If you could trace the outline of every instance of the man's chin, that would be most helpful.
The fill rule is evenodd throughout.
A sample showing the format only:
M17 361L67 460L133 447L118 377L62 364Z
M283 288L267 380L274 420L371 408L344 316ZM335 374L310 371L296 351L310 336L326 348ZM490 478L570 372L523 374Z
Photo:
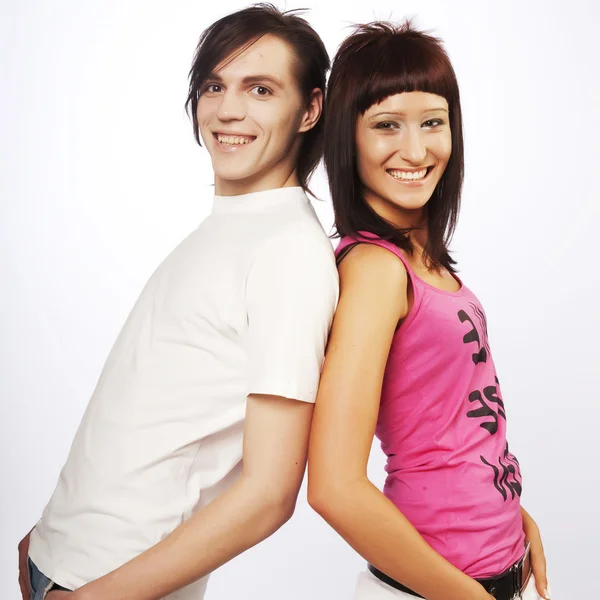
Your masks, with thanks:
M220 170L215 172L215 190L218 195L238 195L248 193L255 190L256 186L260 186L261 177L259 172L247 170L243 171L237 170Z
M242 170L238 168L239 169L214 169L215 180L216 178L224 182L232 182L230 183L242 182L252 180L252 178L256 176L257 171L249 169Z

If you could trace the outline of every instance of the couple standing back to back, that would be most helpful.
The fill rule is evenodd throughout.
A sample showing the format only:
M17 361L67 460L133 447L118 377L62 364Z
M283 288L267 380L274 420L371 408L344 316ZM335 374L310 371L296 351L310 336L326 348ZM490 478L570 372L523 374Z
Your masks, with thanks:
M24 600L159 600L202 600L210 572L271 535L291 517L309 456L309 503L370 563L358 580L356 599L425 597L431 600L473 600L547 597L544 553L536 524L520 505L521 474L506 442L506 413L491 356L482 306L457 276L447 246L458 216L463 167L460 101L454 72L440 41L405 24L374 23L357 28L338 50L325 96L329 59L320 37L302 17L259 4L222 18L202 33L191 70L188 103L196 138L211 154L215 187L211 213L158 267L143 290L109 354L53 494L38 523L19 545L19 582ZM324 154L340 241L335 255L306 195L309 178ZM366 462L375 433L388 457L386 485L382 493L367 480Z

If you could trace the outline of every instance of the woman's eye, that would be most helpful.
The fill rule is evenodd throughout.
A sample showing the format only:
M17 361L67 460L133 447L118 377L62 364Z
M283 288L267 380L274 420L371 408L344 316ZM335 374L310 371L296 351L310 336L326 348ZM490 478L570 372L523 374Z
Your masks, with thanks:
M381 122L376 125L377 130L378 129L389 130L395 129L398 127L397 123L391 122Z
M263 86L256 86L252 89L257 95L262 96L266 96L271 94L271 91L267 88Z
M430 119L423 123L423 126L429 128L434 128L443 125L443 121L440 119Z

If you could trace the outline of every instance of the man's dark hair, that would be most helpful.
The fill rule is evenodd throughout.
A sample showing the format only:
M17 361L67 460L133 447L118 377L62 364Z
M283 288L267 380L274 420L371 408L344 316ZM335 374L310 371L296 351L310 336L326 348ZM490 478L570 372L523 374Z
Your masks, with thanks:
M424 254L430 267L443 266L453 272L455 263L449 254L448 245L456 225L459 211L464 168L462 122L459 90L454 70L440 40L414 28L409 20L399 25L386 22L376 22L360 26L342 43L334 59L327 92L328 110L325 117L325 145L324 156L334 210L336 231L338 236L357 235L361 231L367 231L393 243L410 253L413 247L408 236L409 230L402 230L378 215L365 200L356 166L356 125L358 117L372 106L395 94L416 91L427 92L444 97L448 101L452 146L451 155L448 164L427 205L428 239Z
M185 107L193 121L194 134L197 142L201 145L197 115L198 100L203 84L216 67L229 57L245 49L262 37L268 34L276 36L288 44L295 58L295 77L305 105L308 106L312 90L319 87L325 94L326 74L330 65L328 54L320 37L306 20L297 15L297 11L281 11L271 4L258 4L221 18L205 30L201 35L189 75L189 91ZM323 152L323 118L312 129L304 133L297 164L297 177L303 189L308 190L308 180L321 159Z

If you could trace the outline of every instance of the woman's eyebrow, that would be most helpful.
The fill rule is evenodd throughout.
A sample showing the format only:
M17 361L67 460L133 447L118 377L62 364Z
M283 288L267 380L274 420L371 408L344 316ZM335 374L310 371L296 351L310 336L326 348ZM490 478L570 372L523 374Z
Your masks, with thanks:
M382 116L394 116L405 117L406 113L399 111L381 111L374 114L369 117L370 119L375 118ZM420 113L423 114L434 112L441 111L448 113L448 109L441 107L437 107L433 108L427 108Z

